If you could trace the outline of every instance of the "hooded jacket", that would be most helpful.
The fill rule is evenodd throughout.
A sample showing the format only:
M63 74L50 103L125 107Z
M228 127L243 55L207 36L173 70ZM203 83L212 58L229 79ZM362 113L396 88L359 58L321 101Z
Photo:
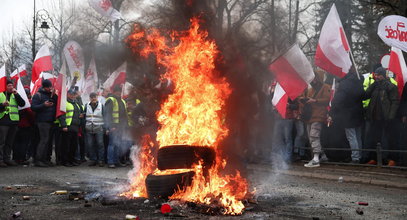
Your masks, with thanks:
M31 108L36 114L36 122L44 122L53 123L55 120L56 113L57 95L55 94L51 97L52 92L47 92L42 88L40 88L38 92L33 96L32 101ZM55 104L49 107L46 107L44 103L50 100L54 101L52 102Z
M370 98L370 102L367 109L366 116L367 120L388 120L395 119L396 115L400 102L398 92L398 88L387 79L383 80L374 82L367 90L365 94L365 99Z

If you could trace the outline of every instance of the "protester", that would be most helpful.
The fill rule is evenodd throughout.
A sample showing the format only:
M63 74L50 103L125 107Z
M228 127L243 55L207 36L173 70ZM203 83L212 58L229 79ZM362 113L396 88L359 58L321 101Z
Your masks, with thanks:
M307 117L303 115L305 121L307 125L307 130L310 144L312 148L313 155L313 159L303 166L308 167L320 167L320 155L322 160L327 160L326 155L323 153L320 139L321 135L321 131L324 124L327 120L327 107L329 103L330 97L330 86L324 83L324 72L319 69L315 71L315 77L311 84L312 88L308 89L306 93L306 97L301 99L310 107L304 106L303 114L310 114ZM305 110L307 107L310 111L308 112Z
M128 127L128 118L126 106L126 102L121 98L121 92L122 90L120 86L116 85L113 89L113 94L109 94L105 104L105 124L109 137L109 142L107 156L107 160L109 168L114 168L118 165L122 165L119 160L119 158L123 153L121 149L123 143L123 139L122 135Z
M338 81L339 85L336 90L332 102L331 109L329 113L330 117L328 120L331 121L340 127L345 129L346 137L352 150L355 150L351 152L352 163L360 164L361 156L361 152L359 151L362 147L362 125L364 121L363 118L363 107L362 103L364 95L364 91L362 83L362 80L358 78L357 74L354 69L351 69L349 73L344 77Z
M368 135L368 141L367 145L369 149L376 149L376 143L380 141L382 149L387 150L395 146L389 146L390 129L392 120L395 119L399 104L398 88L393 84L390 81L386 76L386 69L379 67L374 71L375 82L367 89L365 98L371 98L366 113L366 117L371 123ZM391 166L395 166L395 161L389 158L388 157L388 152L382 152L383 162L387 162L387 165ZM368 164L374 165L378 162L374 159L374 154L371 152L366 155L365 160L369 160Z
M29 152L29 148L31 145L33 139L34 129L33 130L35 119L35 115L31 108L26 108L19 111L20 120L18 125L18 129L14 143L13 156L14 161L18 163L18 164L27 165L30 163L27 161ZM31 102L31 96L29 88L25 88L25 92L28 98L29 102Z
M90 96L90 102L85 105L85 117L86 125L85 123L86 144L86 148L88 152L91 162L88 166L94 166L98 164L100 167L104 167L105 158L104 145L103 141L104 127L104 108L102 104L98 101L98 97L96 93L90 93L89 98Z
M60 125L61 131L61 135L60 142L62 154L62 165L67 167L76 166L80 165L74 159L76 151L78 147L78 136L79 128L81 124L81 118L83 118L83 113L82 108L76 101L76 90L70 89L67 94L66 113L62 115L58 118Z
M13 81L7 80L6 85L6 91L0 93L0 167L15 166L18 164L11 160L11 153L14 140L17 130L17 126L19 122L20 118L19 117L18 106L23 107L25 104L25 102L17 92L13 85Z
M39 142L36 150L35 159L35 165L41 167L45 167L52 166L51 161L48 160L49 149L49 142L51 135L51 129L53 125L55 119L56 111L57 95L53 91L53 87L51 81L47 79L42 81L42 86L37 93L33 96L31 109L36 113L36 124L38 128L39 134Z

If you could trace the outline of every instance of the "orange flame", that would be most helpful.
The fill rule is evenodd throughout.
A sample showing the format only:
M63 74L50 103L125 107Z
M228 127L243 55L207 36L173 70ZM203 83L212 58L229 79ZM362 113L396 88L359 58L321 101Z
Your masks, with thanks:
M160 110L157 114L157 119L160 124L160 128L157 133L157 137L160 147L177 144L214 147L216 153L216 164L209 171L205 177L201 163L192 168L195 172L191 186L172 195L170 199L179 199L183 201L190 201L210 205L218 204L224 208L224 214L238 215L242 213L244 206L241 201L247 193L248 183L237 170L235 175L222 175L221 171L226 167L226 160L222 158L219 148L219 144L228 134L228 129L224 123L225 113L224 109L226 100L231 93L229 85L215 68L215 61L218 56L218 51L215 42L207 39L208 33L199 29L199 19L192 18L190 30L183 32L174 32L171 36L172 42L160 35L159 31L155 29L143 32L138 30L127 38L127 42L134 51L146 57L154 53L157 63L167 68L163 77L171 79L175 86L174 91L161 106ZM158 174L178 172L174 171L154 171ZM144 190L145 186L138 185ZM145 170L139 172L145 173Z
M148 197L147 192L145 184L145 180L148 174L152 173L156 168L156 162L154 157L152 151L154 144L149 135L143 135L141 143L141 149L138 155L138 160L140 165L137 169L133 170L135 173L131 173L130 180L130 189L126 192L122 193L121 196L132 197L136 198L139 197Z

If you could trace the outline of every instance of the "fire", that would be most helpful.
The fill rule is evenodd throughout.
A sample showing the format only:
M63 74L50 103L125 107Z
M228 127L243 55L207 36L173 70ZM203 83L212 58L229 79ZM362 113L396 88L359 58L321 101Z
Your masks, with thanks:
M156 162L154 157L152 151L154 144L149 135L143 135L141 143L141 149L138 153L138 159L140 166L134 168L135 173L131 173L130 180L130 187L129 191L122 193L121 196L132 197L136 198L139 197L147 197L147 193L145 185L145 180L148 174L152 173L156 168Z
M162 36L158 30L154 29L143 31L138 28L133 34L128 37L127 42L134 51L146 57L153 53L158 64L166 68L166 72L162 77L171 79L175 86L174 91L161 106L160 110L157 114L157 120L161 124L156 136L160 148L170 145L181 144L199 146L206 146L214 148L216 152L216 163L209 171L205 177L201 163L195 165L193 169L195 173L191 186L172 195L170 199L176 199L210 205L222 206L225 214L237 215L242 213L244 206L241 201L247 193L248 184L238 171L233 175L222 175L221 171L225 168L227 161L221 157L219 142L227 136L229 131L224 122L225 114L225 102L232 92L225 78L221 77L215 66L215 61L219 56L217 47L214 41L208 40L208 33L199 29L199 19L192 18L190 30L182 32L173 32L170 39ZM131 185L144 189L141 183L145 178L145 173L151 173L151 169L146 172L141 166L140 173L140 181ZM168 171L155 171L156 174L182 172L176 170Z

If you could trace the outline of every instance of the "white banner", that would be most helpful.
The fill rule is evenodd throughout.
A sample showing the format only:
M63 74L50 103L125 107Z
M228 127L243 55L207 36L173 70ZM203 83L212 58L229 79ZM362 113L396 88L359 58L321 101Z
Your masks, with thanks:
M78 86L80 91L82 90L85 79L84 74L84 68L85 70L84 62L84 58L81 46L76 42L74 41L71 41L67 42L63 50L71 76L71 80L72 80L76 77L77 78L76 83L75 85Z
M396 15L392 15L384 18L380 21L378 28L378 32L377 32L379 36L387 45L392 46L393 46L407 52L407 18L405 17L400 16Z
M94 58L93 57L89 65L88 70L86 74L86 77L82 94L82 97L83 103L87 103L89 101L89 97L90 93L95 92L97 92L98 88L98 79L96 67Z

